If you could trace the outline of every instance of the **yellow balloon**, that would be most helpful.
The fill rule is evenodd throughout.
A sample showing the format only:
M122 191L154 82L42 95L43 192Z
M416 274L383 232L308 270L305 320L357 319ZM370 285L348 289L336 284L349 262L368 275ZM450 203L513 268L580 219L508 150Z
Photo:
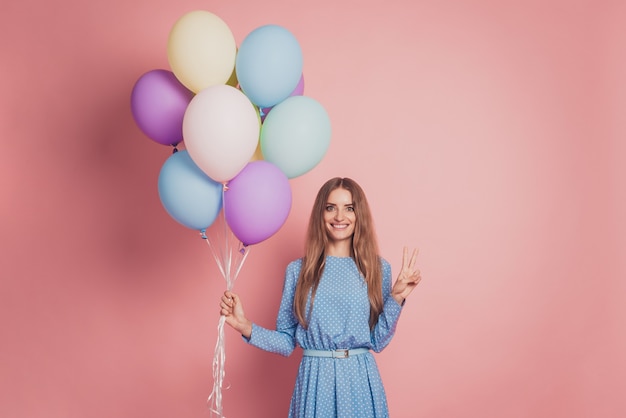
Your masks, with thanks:
M231 75L227 81L226 84L236 88L240 87L239 86L238 78L237 77L235 68L234 67Z
M177 20L170 32L167 47L168 60L172 71L179 81L190 90L196 93L210 86L227 83L233 74L237 52L236 42L230 29L223 20L214 14L207 11L198 10L187 13Z
M257 145L257 147L253 155L250 160L251 162L254 161L262 160L264 159L263 157L260 141Z

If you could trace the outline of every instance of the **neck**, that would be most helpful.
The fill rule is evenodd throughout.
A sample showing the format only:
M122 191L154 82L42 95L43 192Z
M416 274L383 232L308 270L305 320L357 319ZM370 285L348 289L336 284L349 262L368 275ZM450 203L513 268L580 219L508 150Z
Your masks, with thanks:
M337 257L350 257L352 252L351 247L351 243L348 239L344 241L334 242L329 242L326 247L326 255Z

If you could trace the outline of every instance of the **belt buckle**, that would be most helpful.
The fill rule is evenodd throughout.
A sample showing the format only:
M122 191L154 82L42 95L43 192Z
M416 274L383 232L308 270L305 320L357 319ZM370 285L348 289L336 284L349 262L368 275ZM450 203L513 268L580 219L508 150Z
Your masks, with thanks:
M349 349L337 349L333 351L333 357L336 358L348 358L349 356Z

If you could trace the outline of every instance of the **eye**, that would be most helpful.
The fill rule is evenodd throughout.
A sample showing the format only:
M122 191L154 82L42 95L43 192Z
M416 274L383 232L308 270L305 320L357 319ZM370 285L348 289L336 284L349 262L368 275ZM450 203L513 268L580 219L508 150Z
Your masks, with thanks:
M349 212L354 212L355 210L353 206L350 206L345 209Z
M335 207L336 206L331 205L327 205L325 208L325 209L327 212L331 212L334 211Z

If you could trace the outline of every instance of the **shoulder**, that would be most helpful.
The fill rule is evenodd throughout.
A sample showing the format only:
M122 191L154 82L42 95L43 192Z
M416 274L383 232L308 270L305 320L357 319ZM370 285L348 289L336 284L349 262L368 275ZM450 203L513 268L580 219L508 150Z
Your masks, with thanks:
M290 262L287 266L286 270L286 274L289 275L299 275L300 270L302 266L303 259L299 258Z
M388 268L390 267L390 263L384 258L381 256L379 256L380 264L381 262L381 266L384 270L384 268Z
M299 276L302 263L302 259L298 259L292 261L288 264L285 272L284 283L284 291L289 288L292 292L295 287Z
M391 266L389 262L384 258L381 256L379 256L380 263L381 265L381 269L384 275L385 274L390 274L391 272Z

